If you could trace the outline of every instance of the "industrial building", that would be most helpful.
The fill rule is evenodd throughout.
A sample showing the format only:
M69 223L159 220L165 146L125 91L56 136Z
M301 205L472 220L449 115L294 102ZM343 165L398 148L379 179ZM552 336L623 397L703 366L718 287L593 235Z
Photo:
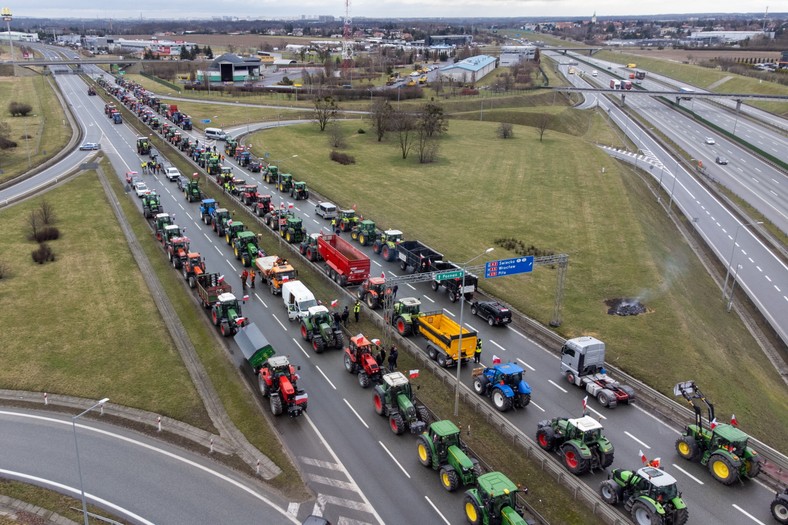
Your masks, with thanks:
M210 82L253 82L260 79L260 75L261 59L257 57L243 57L230 53L226 53L214 59L209 66L207 71L198 71L196 76L197 82L204 82L206 75Z
M478 55L441 68L440 73L441 77L464 83L473 83L478 81L491 72L498 66L498 58L485 55Z

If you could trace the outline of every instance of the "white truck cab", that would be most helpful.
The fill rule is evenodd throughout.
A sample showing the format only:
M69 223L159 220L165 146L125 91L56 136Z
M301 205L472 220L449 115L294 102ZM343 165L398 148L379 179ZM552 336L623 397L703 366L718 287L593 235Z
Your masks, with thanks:
M311 291L300 281L287 281L282 284L282 296L284 304L287 310L289 321L297 320L307 316L310 308L319 305Z

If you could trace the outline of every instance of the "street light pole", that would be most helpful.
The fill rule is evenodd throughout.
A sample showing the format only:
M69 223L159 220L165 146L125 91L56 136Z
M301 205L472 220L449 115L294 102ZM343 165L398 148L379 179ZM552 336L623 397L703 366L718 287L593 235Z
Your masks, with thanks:
M737 281L738 274L743 265L738 264L736 271L733 276L733 280L730 294L729 301L727 305L726 311L729 312L731 311L734 295L735 286Z
M464 291L465 285L466 267L472 262L482 256L491 252L495 249L491 247L480 254L467 261L461 266L462 274L462 279L460 293L460 305L459 328L460 326L458 341L458 353L456 366L457 366L455 394L454 416L458 418L459 412L459 397L462 356L463 315L464 311L465 296Z
M79 478L84 521L84 525L89 525L89 521L87 509L85 493L80 461L76 429L76 420L97 407L102 406L109 401L109 398L103 398L89 408L77 415L72 417L72 424L73 428L76 454Z
M728 263L727 267L725 280L723 288L722 295L723 300L727 299L726 298L726 293L728 280L730 276L735 254L736 242L741 226L751 226L755 224L764 224L761 220L760 222L748 223L738 223L733 239L731 253ZM730 311L730 304L728 307L728 311ZM731 301L732 299L732 289L731 291ZM735 277L734 279L734 286L735 284Z

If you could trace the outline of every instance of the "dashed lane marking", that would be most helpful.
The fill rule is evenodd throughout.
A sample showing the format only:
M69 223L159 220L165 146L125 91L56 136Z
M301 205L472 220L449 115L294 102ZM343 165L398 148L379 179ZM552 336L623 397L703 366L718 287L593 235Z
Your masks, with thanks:
M569 392L568 391L551 380L548 380L548 382L558 389L565 393Z
M324 378L334 390L337 390L336 387L325 374L319 366L317 366L315 367Z
M409 474L403 467L390 451L380 440L379 442L380 445L389 456L391 459L400 469L405 475L409 480L411 477Z
M520 358L517 358L517 361L528 368L532 371L535 371L535 368L534 368Z
M627 431L623 432L633 440L638 443L644 447L648 449L652 448L644 442L637 438L633 435Z
M687 472L687 471L675 464L672 464L672 466L700 485L704 485L704 482L699 479L691 474Z
M358 413L347 400L347 399L343 398L343 400L348 407L364 426L365 428L369 430L369 426L366 423L361 417Z

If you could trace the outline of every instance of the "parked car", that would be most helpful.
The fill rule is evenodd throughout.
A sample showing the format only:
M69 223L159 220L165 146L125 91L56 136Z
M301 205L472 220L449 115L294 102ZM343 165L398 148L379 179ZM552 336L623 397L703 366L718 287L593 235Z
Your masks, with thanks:
M100 144L96 143L92 143L88 142L90 143L84 143L80 146L79 150L99 150L100 148Z
M171 182L175 181L181 176L181 172L176 168L171 166L166 169L165 174L166 178Z
M717 164L723 165L727 165L728 163L728 159L724 158L726 157L717 156L715 161L716 161Z
M709 145L713 145L716 143L713 137L706 137L705 142L705 143Z
M150 190L144 182L137 182L139 183L135 184L134 189L138 197L141 198L146 195L150 194Z
M507 307L495 301L474 301L471 306L471 310L472 314L476 315L486 320L490 326L501 325L505 325L512 322L512 313Z
M128 171L127 173L126 171L125 179L128 185L129 184L134 185L134 179L139 179L138 175L139 175L137 171Z
M185 176L179 175L179 176L176 180L177 185L179 189L179 190L183 191L189 181Z

